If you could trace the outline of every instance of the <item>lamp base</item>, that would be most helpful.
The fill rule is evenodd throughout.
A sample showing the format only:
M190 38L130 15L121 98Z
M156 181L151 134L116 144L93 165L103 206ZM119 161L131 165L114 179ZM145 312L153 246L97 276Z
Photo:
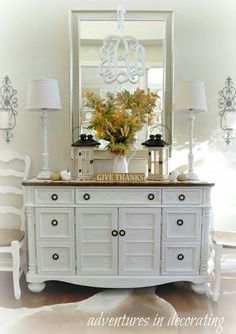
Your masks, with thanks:
M188 174L187 172L186 178L187 176L187 180L194 181L195 181L199 180L199 176L194 172L189 172Z
M50 179L51 177L52 172L48 170L43 170L39 172L36 177L37 179L46 180Z

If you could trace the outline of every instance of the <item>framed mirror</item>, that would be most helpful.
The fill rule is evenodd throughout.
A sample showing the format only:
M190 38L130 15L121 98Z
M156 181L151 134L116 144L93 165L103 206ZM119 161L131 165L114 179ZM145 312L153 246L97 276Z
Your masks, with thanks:
M157 93L160 98L157 102L150 124L145 124L142 130L138 133L136 145L138 152L135 156L142 155L143 148L141 144L149 135L162 132L165 138L171 146L172 136L172 115L173 93L173 35L172 31L173 23L173 11L127 11L125 15L125 34L134 36L138 41L144 47L145 53L144 61L145 65L145 73L136 84L126 83L121 86L117 82L110 84L106 84L99 73L100 53L104 38L108 35L118 35L117 22L117 11L87 11L71 10L70 15L70 114L72 143L78 140L80 133L92 133L87 129L94 112L90 106L86 105L84 97L87 92L93 92L102 96L107 92L116 92L125 89L131 91L139 88ZM106 143L102 143L99 150L104 152Z

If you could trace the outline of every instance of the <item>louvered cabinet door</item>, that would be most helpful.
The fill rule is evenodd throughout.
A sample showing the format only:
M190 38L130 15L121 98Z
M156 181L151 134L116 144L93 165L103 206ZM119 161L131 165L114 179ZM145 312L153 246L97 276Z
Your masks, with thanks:
M76 252L77 262L77 270L79 275L117 275L117 258L118 260L117 251L118 236L117 225L117 209L113 208L92 208L89 207L85 208L80 208L76 209L76 230L77 248Z
M159 273L160 245L160 240L161 212L161 208L120 208L119 211L119 275L144 275L142 276L156 275Z

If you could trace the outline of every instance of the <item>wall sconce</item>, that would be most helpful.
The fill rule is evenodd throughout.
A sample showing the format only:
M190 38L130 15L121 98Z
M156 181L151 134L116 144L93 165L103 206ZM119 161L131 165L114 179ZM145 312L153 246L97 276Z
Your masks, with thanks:
M225 86L219 93L220 98L219 99L219 105L220 113L219 111L220 121L220 126L223 131L224 131L223 138L228 145L233 139L234 137L234 131L236 127L236 90L233 86L233 82L231 78L229 77L228 77L225 82Z
M17 113L16 109L18 105L17 104L17 99L15 96L18 92L11 86L11 82L8 76L6 76L2 82L3 84L1 88L0 89L0 130L4 130L3 137L7 143L10 143L11 139L13 136L11 130L15 127L16 123L16 117Z

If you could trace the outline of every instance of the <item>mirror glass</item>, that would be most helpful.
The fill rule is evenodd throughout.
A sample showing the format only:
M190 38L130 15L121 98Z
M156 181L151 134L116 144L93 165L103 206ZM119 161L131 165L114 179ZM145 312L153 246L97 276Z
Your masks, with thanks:
M116 18L116 12L90 12L71 11L71 18L71 119L72 141L75 142L81 133L91 133L91 130L87 129L93 116L94 111L86 101L85 94L88 92L93 92L103 97L109 91L115 93L125 89L132 92L139 88L157 93L160 98L157 101L155 110L153 112L151 120L144 125L142 130L137 134L136 147L139 151L143 149L141 143L146 140L148 135L163 132L166 140L171 144L172 118L171 120L172 106L172 28L172 12L127 12L125 16L125 34L130 35L135 37L145 50L144 63L145 61L145 75L142 76L137 83L133 84L129 82L121 85L116 82L107 85L99 73L100 51L104 38L108 35L118 35L118 28ZM101 141L100 150L104 149L107 143ZM166 126L169 130L167 133Z

